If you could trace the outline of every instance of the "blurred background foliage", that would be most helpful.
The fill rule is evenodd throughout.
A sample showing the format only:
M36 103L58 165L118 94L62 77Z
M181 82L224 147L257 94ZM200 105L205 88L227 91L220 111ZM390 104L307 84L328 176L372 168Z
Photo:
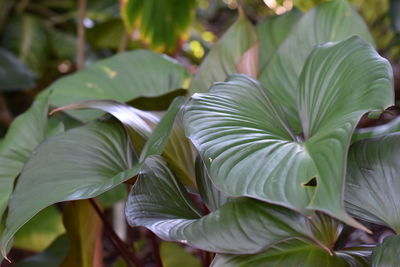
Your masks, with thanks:
M141 0L87 0L83 24L86 34L84 46L86 65L122 51L143 48L168 54L184 65L190 72L194 73L209 49L235 20L238 15L238 10L242 9L252 23L256 24L266 17L284 13L294 8L306 11L326 0ZM28 108L37 94L58 78L77 70L77 39L79 0L0 0L0 137L3 137L12 120ZM378 51L392 63L397 81L399 76L400 50L400 0L350 0L367 23L374 37ZM59 210L53 206L46 209L23 227L16 237L14 244L24 257L44 249L53 242L61 247L65 245L65 238L56 238L66 231ZM187 248L164 241L161 245L161 258L165 266L179 266L176 261L177 257L181 258L181 266L201 266L199 259ZM108 214L115 203L126 198L126 185L121 185L98 199ZM34 266L32 262L43 264L39 253L33 257L33 262L28 257L18 266ZM43 251L42 255L50 256L54 263L58 260L51 255L64 255L53 251ZM123 261L117 260L114 266L124 266ZM144 249L142 253L152 253ZM140 241L135 244L141 246Z

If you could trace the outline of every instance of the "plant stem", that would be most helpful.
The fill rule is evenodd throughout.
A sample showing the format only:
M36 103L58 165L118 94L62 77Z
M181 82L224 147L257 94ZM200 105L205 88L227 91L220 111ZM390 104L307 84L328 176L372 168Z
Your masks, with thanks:
M127 249L126 245L118 236L113 229L113 228L104 215L104 214L94 199L89 199L90 202L98 215L101 219L103 223L106 235L117 250L124 259L129 266L133 266L132 265L131 263L135 264L136 267L142 267L142 264L133 251L132 252Z
M160 255L159 249L159 245L157 239L157 238L154 233L149 230L148 233L149 238L150 236L151 243L153 250L153 254L155 262L157 267L163 267L163 266Z
M77 69L79 70L84 68L85 62L85 32L84 21L86 10L86 0L79 0L78 22L77 29L77 33L78 37L77 42L77 55L76 59Z

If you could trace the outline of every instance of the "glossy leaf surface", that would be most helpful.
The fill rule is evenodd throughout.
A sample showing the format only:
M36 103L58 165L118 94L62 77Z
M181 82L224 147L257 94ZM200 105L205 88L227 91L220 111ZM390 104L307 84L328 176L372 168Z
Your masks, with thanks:
M251 267L266 266L270 267L291 266L313 267L317 266L336 267L354 267L369 266L366 256L370 254L370 251L360 248L359 250L355 249L335 252L333 256L328 254L327 252L314 245L297 240L291 240L275 245L264 252L253 255L217 255L212 264L213 267Z
M309 210L321 210L351 225L363 228L344 211L342 195L347 152L351 136L358 121L364 113L371 109L383 109L393 102L390 65L374 51L373 47L356 37L352 37L344 41L324 45L316 48L307 60L299 80L297 104L303 135L297 135L287 122L283 106L274 101L268 88L264 89L259 82L243 75L234 75L225 82L215 84L208 94L195 94L186 107L185 116L185 124L188 136L200 152L217 187L231 196L246 196L289 207L305 213Z
M145 96L150 97L159 96L179 88L185 87L188 78L188 74L184 67L180 65L172 59L165 56L161 56L152 52L143 50L136 50L136 51L120 53L108 59L99 61L91 65L87 68L81 71L59 80L49 87L54 91L50 99L51 106L59 107L80 101L89 100L110 99L122 102L130 101L136 98ZM97 117L100 113L93 111L80 112L72 111L67 112L80 120L90 120Z
M268 204L255 200L244 198L239 198L228 202L216 211L202 217L196 206L192 203L185 189L173 175L161 158L152 157L148 159L142 173L130 193L126 207L126 215L130 226L144 226L152 231L162 239L181 242L200 249L216 252L244 254L257 252L279 241L291 238L298 238L311 239L310 229L306 218L285 208Z

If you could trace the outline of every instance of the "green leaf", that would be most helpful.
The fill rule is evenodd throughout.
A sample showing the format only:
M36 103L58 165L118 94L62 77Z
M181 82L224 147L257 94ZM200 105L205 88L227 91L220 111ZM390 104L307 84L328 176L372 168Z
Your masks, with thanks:
M260 43L259 59L260 65L259 63L260 72L265 71L265 68L268 64L270 59L274 55L281 44L285 39L290 32L292 28L302 16L302 14L298 9L294 9L282 15L273 16L269 16L257 25L256 29L258 34Z
M185 267L189 266L194 267L201 267L201 261L196 257L187 251L186 252L185 248L178 244L170 242L161 242L160 247L160 254L163 266L166 267Z
M395 119L386 124L372 127L364 128L356 130L352 137L352 142L355 142L363 139L376 137L383 136L383 135L400 131L400 117L399 117Z
M5 49L0 47L0 90L9 90L24 89L34 87L35 83L35 74L22 62L11 53Z
M62 216L55 206L50 206L38 213L33 219L23 226L19 232L15 236L13 244L13 247L30 251L42 251L47 247L61 234L66 233L62 221Z
M47 112L48 108L47 103L48 93L44 93L38 98L26 112L15 119L9 129L5 138L0 147L0 218L3 213L8 201L9 196L12 192L14 180L22 169L24 164L31 155L36 146L40 144L49 135L48 130L49 126L47 118ZM55 133L63 131L61 126L55 128Z
M370 109L383 109L393 101L390 65L374 51L373 47L356 37L352 37L344 41L323 45L316 48L308 59L299 79L297 105L304 135L296 136L286 121L283 109L284 101L279 104L272 100L270 91L263 88L259 82L243 75L234 75L224 83L218 83L213 86L208 94L195 94L187 105L184 119L188 136L200 152L217 187L231 196L246 196L291 208L306 213L312 210L319 210L329 214L353 226L365 229L351 218L344 210L342 195L347 152L353 131L360 117Z
M315 46L325 43L343 40L352 35L358 35L367 41L372 42L372 38L369 33L367 27L359 15L355 12L350 4L344 0L333 0L318 6L303 16L292 28L286 39L282 43L275 54L260 74L259 79L267 89L271 91L274 101L286 104L284 108L287 113L288 119L290 124L296 132L300 131L301 127L298 120L298 116L296 99L298 91L298 81L301 72L306 60Z
M285 208L246 198L239 198L228 202L216 211L202 217L197 209L191 201L185 189L166 166L165 162L160 157L153 157L148 159L136 183L130 193L126 207L126 215L128 222L131 226L144 226L152 231L164 240L181 242L200 249L222 253L255 253L277 242L291 238L302 238L308 240L312 239L309 226L305 217Z
M53 266L59 266L64 258L66 257L69 247L69 241L66 234L60 236L44 251L40 253L24 259L16 264L16 267L32 267Z
M106 122L93 122L87 125L73 129L48 139L44 142L34 151L33 155L25 165L16 186L9 204L9 210L5 230L0 241L2 255L6 256L6 248L15 233L28 221L41 210L50 205L57 202L90 198L95 197L111 189L138 174L142 165L134 155L125 131L116 120ZM154 137L148 138L160 148L164 146L168 136L165 129L158 128L153 131ZM165 124L166 119L173 124L173 118L167 113L159 123L167 128L171 127ZM148 156L161 150L146 150ZM176 112L176 108L171 108L172 112ZM163 134L158 133L159 129ZM141 156L143 160L146 156ZM31 184L33 179L35 183Z
M188 74L184 67L180 65L172 59L165 56L161 56L152 52L143 50L134 50L136 51L120 53L108 59L102 60L95 63L83 70L59 80L48 88L54 91L50 99L51 106L59 107L80 101L89 100L110 99L122 102L127 102L139 97L155 97L169 92L178 88L185 87L188 78ZM69 114L76 118L83 120L91 120L99 116L99 112L93 111L80 112L74 111L68 111Z
M361 248L338 251L331 255L322 249L314 245L298 240L291 240L277 244L261 253L253 255L217 255L214 260L211 266L216 267L251 267L266 266L270 267L291 266L313 267L317 266L332 267L352 267L369 266L367 258L366 258L370 253L369 249Z
M221 82L225 80L228 75L238 72L236 67L243 54L257 41L257 35L254 28L243 13L240 13L237 20L229 29L212 49L205 58L193 79L189 89L189 94L191 95L197 92L207 92L214 82Z
M68 202L63 212L64 217L63 218L64 223L70 243L70 248L68 253L59 267L79 266L86 267L101 266L103 262L102 231L103 224L101 219L96 212L90 203L90 200L80 200Z
M388 226L400 234L400 213L399 200L400 176L398 175L400 171L399 153L400 149L400 133L394 133L383 136L370 139L366 139L353 144L350 150L349 155L345 193L346 208L352 215L363 220L374 223Z
M165 1L149 0L145 1L139 0L127 0L121 2L121 15L127 31L132 34L137 27L140 31L141 37L149 43L153 49L165 50L172 53L177 46L180 38L184 33L185 35L194 13L195 0L173 0Z
M372 258L372 267L397 267L400 261L400 236L398 235L394 235L396 236L391 236L386 238L382 244L378 245L376 249L373 251Z
M211 177L209 175L206 166L199 155L196 159L195 167L196 171L196 182L199 193L202 199L210 211L215 211L230 199L222 192L217 189L212 183Z

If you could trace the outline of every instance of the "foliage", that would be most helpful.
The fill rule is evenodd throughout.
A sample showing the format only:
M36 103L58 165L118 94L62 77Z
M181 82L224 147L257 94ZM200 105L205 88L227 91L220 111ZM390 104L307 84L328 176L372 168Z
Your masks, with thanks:
M85 69L57 81L38 95L32 107L14 121L0 144L0 215L6 220L0 243L2 256L6 257L18 232L54 204L60 203L66 234L59 237L43 252L23 260L19 265L42 264L97 266L102 264L102 226L126 264L141 265L134 250L115 237L95 198L118 189L125 183L132 186L126 203L125 216L131 227L143 226L165 241L180 242L183 246L162 241L160 252L153 238L154 258L168 266L190 264L199 265L199 260L185 250L189 247L202 251L204 264L212 253L216 253L212 266L395 266L398 256L400 213L398 206L400 166L397 159L400 143L398 119L384 126L359 131L356 126L365 113L381 114L394 103L393 72L390 63L378 54L366 24L346 0L335 0L318 5L305 13L295 9L283 15L268 17L255 27L241 10L237 19L217 44L213 46L193 77L180 63L169 57L139 49L118 54L90 65ZM143 36L157 49L171 52L190 21L194 1L187 1L177 11L164 1L166 18L152 13L155 1L122 1L121 11L125 26L131 34L139 21ZM40 19L27 13L10 20L4 44L24 61L26 66L4 50L5 65L10 67L10 75L22 75L21 84L7 84L7 89L32 87L34 73L41 75L46 69L46 49L50 42L35 45L33 54L27 53L24 43L34 41L29 34L15 35L12 29L30 27L41 34L47 30ZM390 237L368 245L360 239L351 239L351 233L376 230L379 239L382 228ZM152 24L153 19L174 29L168 36ZM87 14L100 20L96 11L99 7L92 3ZM182 255L182 261L175 262L169 254Z

